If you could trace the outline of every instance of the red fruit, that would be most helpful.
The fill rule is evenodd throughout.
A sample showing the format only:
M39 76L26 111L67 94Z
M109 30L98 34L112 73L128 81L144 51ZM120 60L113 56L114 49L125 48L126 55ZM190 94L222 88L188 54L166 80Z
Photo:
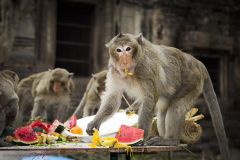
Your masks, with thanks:
M126 126L125 125L121 125L121 126L118 133L115 138L117 138L119 143L124 143L130 145L130 144L134 144L138 142L143 140L144 136L144 130L138 128Z
M48 126L50 125L39 120L37 120L33 122L32 121L31 126L32 128L39 127L45 130L46 134L48 131L49 126L48 128Z
M75 115L72 115L74 116L70 116L72 117L65 123L67 128L71 129L71 128L75 127L77 123L77 119Z
M31 126L26 126L19 128L15 129L14 134L14 140L12 141L16 142L20 142L24 144L33 144L38 142L38 139L36 134L32 128Z
M57 120L54 120L54 121L50 127L48 129L48 133L52 133L55 132L55 131L59 125L62 125L62 123Z

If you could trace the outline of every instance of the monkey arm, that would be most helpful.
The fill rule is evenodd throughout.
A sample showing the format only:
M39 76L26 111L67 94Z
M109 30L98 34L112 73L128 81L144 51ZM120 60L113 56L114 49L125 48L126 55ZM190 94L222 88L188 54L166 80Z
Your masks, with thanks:
M77 118L82 118L83 116L83 112L86 101L86 94L85 92L78 106L74 112L73 115L76 115Z
M97 113L93 121L89 123L86 132L90 135L94 134L93 133L93 130L94 128L99 129L100 126L102 122L108 118L114 113L118 110L121 104L122 93L124 93L120 90L115 92L109 93L107 91L105 95L103 95L101 104L100 109Z
M35 97L34 102L34 104L33 109L31 113L31 118L36 118L34 117L40 116L42 118L46 118L46 111L45 106L42 105L41 99L36 99Z

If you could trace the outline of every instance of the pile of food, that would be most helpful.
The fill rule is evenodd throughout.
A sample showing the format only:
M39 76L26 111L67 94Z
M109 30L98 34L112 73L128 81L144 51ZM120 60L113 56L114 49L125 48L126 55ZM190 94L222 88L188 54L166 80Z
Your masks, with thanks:
M65 142L73 142L80 141L80 139L76 137L69 137L62 131L67 130L72 133L81 135L83 132L81 128L76 125L77 123L76 116L73 116L64 124L56 120L51 124L44 122L40 119L36 119L31 122L25 126L18 128L15 129L10 135L6 136L6 141L18 145L41 145L58 143Z
M90 147L96 148L97 147L104 147L123 148L129 148L129 146L131 146L141 144L142 141L143 143L144 131L144 130L138 128L122 125L119 130L115 137L109 137L101 138L99 135L98 129L97 131L95 128L92 140L92 142L90 145Z
M90 136L85 132L87 125L94 117L94 116L87 117L80 119L77 122L76 116L72 116L68 121L63 124L57 120L50 124L38 118L32 121L25 126L18 128L14 129L10 135L6 136L6 141L18 145L46 145L67 142L65 143L76 142L89 143L88 146L94 148L98 147L102 147L123 148L130 149L132 145L143 145L144 132L143 130L132 126L136 125L138 117L137 115L132 113L128 114L121 112L114 114L109 120L104 122L100 128L100 132L97 130L94 131L94 135ZM180 136L182 142L187 144L194 143L199 140L202 134L202 129L200 125L195 122L205 117L202 114L198 115L194 115L198 112L198 108L192 108L186 115L184 127L182 131ZM152 135L158 135L157 128L156 119L154 119L152 126Z

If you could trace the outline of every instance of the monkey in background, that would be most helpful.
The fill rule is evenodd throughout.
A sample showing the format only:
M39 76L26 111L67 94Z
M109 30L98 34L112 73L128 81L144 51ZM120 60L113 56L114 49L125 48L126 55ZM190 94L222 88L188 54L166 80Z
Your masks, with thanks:
M19 88L20 104L21 114L18 119L23 119L27 110L31 110L31 118L34 118L38 116L42 118L46 118L49 123L56 119L62 122L68 119L68 112L70 105L70 96L74 88L74 84L72 78L74 73L70 73L66 69L58 68L55 69L35 74L32 75L26 78L22 79L18 86ZM30 102L32 104L26 104ZM31 105L33 106L31 109Z
M87 85L86 90L78 106L74 112L73 115L76 115L78 119L79 118L80 118L88 116L95 115L99 109L101 101L101 96L105 90L105 83L107 72L107 70L103 70L103 71L93 74L92 73L92 77L89 81ZM125 101L126 100L122 100L123 102L121 106L121 109L126 109L128 106ZM133 106L128 110L131 111L135 109L132 104L131 106ZM128 99L128 101L132 102L132 101Z
M1 136L5 128L5 127L13 125L14 122L19 111L19 107L18 103L19 99L16 92L17 92L17 85L19 81L19 77L18 76L15 72L8 70L4 70L0 72L0 136ZM7 146L11 144L9 144L0 139L0 146Z
M80 118L96 114L100 105L100 101L101 101L100 97L102 93L105 89L105 82L107 71L108 70L105 70L92 75L92 77L89 81L87 85L86 90L78 106L74 112L73 115L76 115L78 119L79 118Z
M106 90L102 97L100 109L93 120L89 123L86 132L92 136L94 128L99 129L101 123L111 116L117 111L121 104L122 93L125 92L131 97L141 102L139 112L138 127L144 130L145 145L178 145L180 141L180 133L184 123L184 119L185 115L195 103L202 91L208 105L218 140L221 153L225 160L230 160L228 144L221 113L209 74L203 63L199 61L192 56L175 48L162 45L156 45L145 39L141 34L136 36L131 34L119 34L106 44L110 58L109 59L109 67L106 80ZM148 138L155 107L158 112L157 119L157 124L159 136Z

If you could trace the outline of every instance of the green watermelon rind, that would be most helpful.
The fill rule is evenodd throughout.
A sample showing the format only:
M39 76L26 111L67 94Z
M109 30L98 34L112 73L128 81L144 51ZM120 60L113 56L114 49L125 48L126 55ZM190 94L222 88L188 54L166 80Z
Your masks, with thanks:
M30 142L23 141L19 139L13 139L13 141L12 142L19 145L29 145L36 144L40 141L37 139L33 141L28 141Z
M143 138L141 139L139 139L131 142L119 141L118 142L123 144L130 145L137 145L138 143L142 143L143 142Z

